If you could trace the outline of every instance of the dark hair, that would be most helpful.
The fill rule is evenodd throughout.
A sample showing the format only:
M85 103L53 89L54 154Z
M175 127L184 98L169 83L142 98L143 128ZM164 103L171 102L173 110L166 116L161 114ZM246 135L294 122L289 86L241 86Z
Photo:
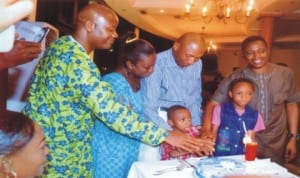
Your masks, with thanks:
M253 92L255 89L255 85L253 81L251 79L247 78L236 78L238 79L234 79L233 82L232 80L229 86L229 91L232 91L235 86L239 83L245 82L250 84L252 86Z
M167 109L167 118L170 119L171 119L175 111L182 109L187 110L189 110L187 108L181 105L174 105L170 107Z
M20 113L10 112L9 112L7 117L1 118L0 123L0 156L2 155L6 155L12 153L26 145L32 138L34 134L34 122L26 116Z
M130 61L134 64L144 56L148 56L156 53L155 49L154 48L151 43L143 39L133 39L135 38L134 34L128 32L124 37L122 36L118 41L118 46L117 50L118 56L117 56L119 65L120 64L125 64L125 62L129 60Z
M266 40L261 36L250 36L245 39L243 41L241 45L241 50L243 54L244 54L244 53L246 49L249 44L250 43L251 43L255 41L259 41L263 42L266 47L268 46Z

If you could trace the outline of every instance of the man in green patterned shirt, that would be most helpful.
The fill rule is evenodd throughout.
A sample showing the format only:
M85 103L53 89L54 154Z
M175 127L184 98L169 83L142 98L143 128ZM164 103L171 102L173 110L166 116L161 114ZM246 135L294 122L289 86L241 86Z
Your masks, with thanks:
M141 122L137 119L139 116L116 101L115 96L109 84L103 81L97 67L88 54L95 49L110 49L117 35L116 30L118 23L118 17L111 9L99 4L89 4L80 11L78 15L75 31L72 36L64 36L55 41L45 52L43 57L35 70L34 75L30 89L30 94L28 102L23 111L27 115L38 122L44 130L50 152L48 161L49 160L44 177L55 178L78 177L87 178L92 177L91 136L91 131L94 125L94 117L104 122L110 128L120 133L152 145L157 145L164 141L170 144L192 152L202 151L208 154L213 150L213 143L209 141L192 138L174 131L168 131L157 126L150 122Z

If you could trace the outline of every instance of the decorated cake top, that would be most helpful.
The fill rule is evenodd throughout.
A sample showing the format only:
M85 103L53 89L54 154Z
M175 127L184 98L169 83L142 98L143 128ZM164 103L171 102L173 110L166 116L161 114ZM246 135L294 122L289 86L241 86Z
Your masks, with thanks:
M245 169L245 167L242 162L240 162L236 160L225 158L221 158L213 157L215 158L211 158L201 159L197 164L196 168L198 169L194 170L193 174L195 178L219 178L231 175L242 174L244 173Z

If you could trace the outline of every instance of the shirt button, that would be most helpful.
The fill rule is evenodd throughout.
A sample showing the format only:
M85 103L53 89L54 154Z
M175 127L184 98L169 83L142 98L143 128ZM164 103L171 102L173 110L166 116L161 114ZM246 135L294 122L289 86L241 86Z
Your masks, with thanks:
M237 148L239 146L236 144L233 146Z

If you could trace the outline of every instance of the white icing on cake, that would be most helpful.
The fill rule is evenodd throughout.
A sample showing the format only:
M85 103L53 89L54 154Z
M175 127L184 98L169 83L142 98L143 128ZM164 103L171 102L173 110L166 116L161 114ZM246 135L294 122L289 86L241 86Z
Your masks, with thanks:
M200 160L197 164L196 168L198 169L194 170L193 174L195 178L219 178L230 175L239 174L243 174L245 170L245 166L240 162L232 159L224 158L219 158L215 157L213 158L208 158Z

